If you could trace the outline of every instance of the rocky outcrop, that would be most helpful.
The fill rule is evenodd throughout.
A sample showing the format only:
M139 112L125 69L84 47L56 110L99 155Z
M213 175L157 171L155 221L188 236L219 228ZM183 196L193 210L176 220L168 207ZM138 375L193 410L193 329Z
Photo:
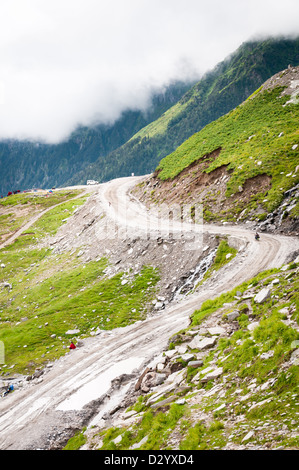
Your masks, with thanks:
M282 267L278 273L267 277L268 288L262 287L262 282L254 286L250 285L243 293L239 292L231 302L225 303L197 326L190 327L169 339L169 348L158 356L145 368L129 393L134 394L135 398L130 402L131 408L121 410L106 424L123 430L113 443L118 447L122 445L125 430L134 433L134 429L139 429L145 412L132 409L137 395L142 396L144 406L154 414L160 412L166 413L173 404L187 407L189 428L200 422L207 430L211 422L219 417L227 442L221 446L227 449L258 449L279 448L279 441L282 430L287 431L293 440L299 437L294 428L298 420L294 412L292 421L288 416L288 425L277 423L271 414L266 413L257 420L246 420L247 416L253 416L271 404L275 396L274 388L277 383L279 373L283 374L291 367L299 364L299 339L291 343L291 354L287 354L275 373L258 380L250 374L243 379L234 371L227 367L228 362L232 356L239 357L243 343L256 344L256 352L252 362L248 355L248 368L256 361L272 361L275 355L274 348L266 350L263 341L259 344L255 333L260 326L262 319L257 316L256 308L265 313L264 304L268 305L267 314L270 318L272 304L277 303L278 311L282 319L279 328L286 326L289 330L289 336L299 334L298 323L294 320L295 304L286 301L290 294L280 298L281 284L288 285L298 273L299 266L294 263ZM170 434L167 443L167 448L178 449L182 438L179 424ZM101 448L104 442L96 437L99 430L93 430L93 439L87 442L85 448ZM130 449L145 448L150 436L146 435L143 439L131 445ZM293 405L288 401L283 414L291 411ZM239 340L229 341L240 331ZM283 396L276 398L282 407ZM102 434L108 427L103 426ZM220 346L227 343L229 347ZM238 368L242 366L241 361Z
M265 220L257 224L256 227L259 230L263 232L268 232L272 233L276 232L290 234L299 234L299 225L298 218L292 217L292 212L296 207L298 203L299 191L299 184L298 184L292 188L284 193L284 198L282 202L278 208L271 212L267 214ZM299 166L297 166L294 175L297 175L299 171ZM291 178L292 174L286 175Z

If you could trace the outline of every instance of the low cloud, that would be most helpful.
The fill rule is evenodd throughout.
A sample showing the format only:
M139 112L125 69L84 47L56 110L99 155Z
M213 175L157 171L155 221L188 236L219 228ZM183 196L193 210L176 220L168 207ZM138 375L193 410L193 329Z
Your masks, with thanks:
M266 37L270 35L298 35L299 4L297 0L287 0L283 2L263 0L229 0L225 3L221 0L200 1L195 0L73 0L9 0L0 3L0 138L10 138L40 140L55 143L67 137L78 124L87 125L112 122L127 108L144 109L149 106L152 94L175 79L198 78L239 47L241 43L254 37Z

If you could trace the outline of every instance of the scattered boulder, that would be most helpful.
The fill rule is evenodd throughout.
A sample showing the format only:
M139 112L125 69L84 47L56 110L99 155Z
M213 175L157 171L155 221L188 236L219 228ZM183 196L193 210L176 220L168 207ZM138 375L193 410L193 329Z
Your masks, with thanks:
M213 337L205 338L203 339L199 342L198 347L199 350L203 350L208 349L212 347L216 344L217 338L216 336L211 336Z
M190 361L188 364L189 367L197 368L202 366L203 365L203 361L201 360L196 360L194 361Z
M213 370L207 373L201 380L202 383L209 382L207 381L213 380L221 376L223 372L223 368L221 367L218 368Z
M168 358L171 358L177 354L177 353L176 349L173 349L166 351L165 354Z
M155 409L157 408L162 407L178 399L176 395L172 395L164 400L157 402L151 405L151 408Z
M3 286L7 288L12 289L12 284L11 284L8 282L4 281L3 284Z
M254 297L254 301L259 304L263 303L271 297L271 290L268 288L264 288Z
M237 310L233 310L235 311L231 312L226 315L226 319L229 321L233 321L237 319L240 315L240 312Z
M145 436L142 440L137 443L133 444L130 448L130 450L134 450L139 448L144 444L147 442L148 438L148 436Z
M139 390L143 379L145 376L150 370L151 369L147 367L143 372L139 378L135 385L135 391Z
M184 354L186 353L188 349L187 350L187 346L183 345L184 346L178 346L176 349L179 355L180 354Z
M185 362L188 362L192 360L193 358L194 360L194 355L190 353L186 353L186 354L181 355L181 359Z
M292 364L299 365L299 348L298 348L293 352L292 353L290 359L290 363Z
M192 340L188 345L190 349L197 349L199 348L199 344L200 344L203 338L202 336L198 335L197 336L192 339Z
M259 322L253 322L251 323L247 326L247 327L249 331L252 331L259 326Z
M253 431L249 431L243 439L242 442L245 442L249 440L254 436L254 432Z
M164 374L160 374L153 371L146 373L141 382L140 387L141 391L145 392L146 393L153 387L160 385L165 381L166 375Z
M74 330L69 330L64 334L70 335L74 335L80 333L80 330L78 329L72 329Z
M222 327L217 326L215 327L208 328L208 332L213 336L215 336L220 335L218 336L224 335L226 334L226 330Z

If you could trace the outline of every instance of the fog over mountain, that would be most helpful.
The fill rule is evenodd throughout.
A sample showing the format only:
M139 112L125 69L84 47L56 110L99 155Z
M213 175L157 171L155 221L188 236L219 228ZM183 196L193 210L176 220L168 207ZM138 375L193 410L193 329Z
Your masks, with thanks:
M193 0L129 0L125 2L121 0L50 0L11 0L0 4L0 139L8 138L38 140L50 143L56 143L66 138L79 125L89 125L114 122L126 108L144 110L149 106L152 95L174 80L197 79L232 52L245 40L280 34L291 36L298 33L299 3L295 0L285 0L283 6L279 1L257 0L244 1L232 0L225 2L218 0L203 1Z

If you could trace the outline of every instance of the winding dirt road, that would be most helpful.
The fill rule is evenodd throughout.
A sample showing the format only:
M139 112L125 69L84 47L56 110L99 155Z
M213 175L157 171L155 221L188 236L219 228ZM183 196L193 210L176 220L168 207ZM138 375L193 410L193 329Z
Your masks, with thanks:
M114 407L122 398L131 383L136 381L139 372L165 348L169 337L189 324L189 316L204 300L215 297L249 279L264 269L281 266L294 251L299 249L299 241L293 238L274 235L263 235L260 242L256 242L251 231L238 226L219 226L205 225L204 230L212 234L226 234L233 238L240 248L238 254L203 290L189 296L187 300L169 306L161 313L127 327L105 332L84 341L84 346L69 353L58 361L53 366L43 377L43 382L18 390L0 401L0 449L48 449L67 436L67 430L81 427L87 424L96 424L104 412ZM159 221L129 194L130 189L141 179L137 177L117 179L98 187L98 200L103 206L108 216L120 225L128 224L127 230L148 231L148 227L154 230ZM116 394L107 397L112 380L123 374L133 374L132 380L118 390ZM174 229L181 230L181 225L177 225Z

